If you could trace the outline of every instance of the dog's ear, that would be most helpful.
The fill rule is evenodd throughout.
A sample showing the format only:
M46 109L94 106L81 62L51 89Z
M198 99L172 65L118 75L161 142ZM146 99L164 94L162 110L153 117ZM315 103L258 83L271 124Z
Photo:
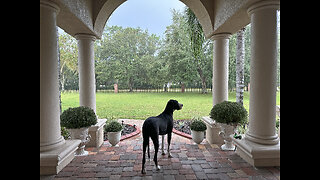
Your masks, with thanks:
M178 104L178 101L174 100L175 99L170 99L168 102L168 104L172 105L173 108L174 106L174 105Z
M170 99L168 103L169 106L169 103L171 107L176 110L180 109L178 101L173 99Z
M174 102L174 100L172 99L170 99L167 104L168 105L173 106Z
M167 102L167 104L166 108L169 109L174 109L175 100L171 99Z

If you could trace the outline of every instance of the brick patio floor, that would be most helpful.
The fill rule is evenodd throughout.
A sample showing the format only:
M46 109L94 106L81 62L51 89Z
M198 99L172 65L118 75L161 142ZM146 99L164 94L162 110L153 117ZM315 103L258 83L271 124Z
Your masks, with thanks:
M256 179L261 180L268 179L266 180L280 179L280 167L255 168L243 160L233 151L221 151L218 145L210 145L205 140L199 145L195 144L192 140L173 134L171 143L171 153L173 157L170 159L166 156L161 156L161 151L159 149L158 162L161 167L161 171L157 171L154 167L154 161L146 161L146 175L141 175L142 157L142 132L140 134L120 142L118 147L112 147L107 141L99 148L87 148L89 155L82 157L75 157L72 162L63 169L54 179L58 180L63 179L163 179L167 180L176 179L218 179L222 180L229 179L235 180ZM134 124L141 128L143 121L139 120L125 120L125 123ZM152 141L150 141L150 154L152 159L154 153ZM166 149L166 137L165 139L165 151Z

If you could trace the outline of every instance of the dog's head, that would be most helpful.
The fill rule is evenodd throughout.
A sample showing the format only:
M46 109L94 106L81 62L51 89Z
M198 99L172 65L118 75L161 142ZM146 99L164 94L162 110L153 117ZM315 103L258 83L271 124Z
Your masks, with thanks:
M177 110L181 110L183 106L184 105L180 103L176 100L170 99L172 100L169 100L167 104L167 108L170 108L174 110L172 111Z

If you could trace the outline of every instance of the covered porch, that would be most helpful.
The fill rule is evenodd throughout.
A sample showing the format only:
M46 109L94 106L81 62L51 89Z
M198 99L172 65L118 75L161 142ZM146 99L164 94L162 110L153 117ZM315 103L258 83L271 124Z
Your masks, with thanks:
M190 139L174 134L172 137L171 153L173 157L170 159L159 154L158 158L159 164L162 169L158 172L154 167L154 161L146 162L146 175L141 175L142 157L142 133L120 142L118 147L112 147L107 141L100 148L87 148L89 156L77 157L53 178L57 180L68 179L144 179L182 179L236 179L234 180L257 179L261 180L268 179L280 179L280 167L273 167L255 168L240 157L233 151L222 151L219 144L209 144L205 139L200 145L196 144ZM125 120L125 123L136 124L140 129L144 120ZM151 159L153 156L153 144L150 143L151 151Z
M235 141L238 148L236 152L221 152L216 144L193 145L190 140L180 140L178 136L174 135L173 148L176 152L173 160L160 158L160 163L167 163L169 168L171 164L172 169L163 169L159 174L167 175L164 170L170 170L170 175L182 175L190 166L196 176L215 174L205 172L222 172L221 177L230 178L242 178L243 172L248 176L247 171L259 176L264 173L274 175L273 171L278 172L279 168L266 168L261 171L253 168L263 166L280 166L280 138L275 130L276 110L276 88L277 44L276 11L280 9L280 0L180 0L191 8L201 23L206 37L214 40L213 63L213 105L228 99L228 72L229 50L229 36L251 22L251 61L250 70L251 76L249 129L244 139ZM136 160L139 164L141 151L141 135L121 143L126 149L120 146L117 150L109 148L105 145L96 149L91 149L91 154L86 157L74 157L74 152L79 144L80 140L66 140L61 136L60 127L57 36L56 25L77 39L79 54L78 58L79 76L80 106L86 106L96 110L94 50L93 45L96 40L100 38L105 24L114 10L126 0L103 0L99 1L89 0L40 0L40 175L51 177L61 172L56 178L60 178L69 173L70 177L74 175L96 177L100 170L109 168L109 158L127 158L124 153L131 148L131 143L135 142L139 150L130 152L128 156L136 154ZM134 166L129 165L121 168L121 173L134 172ZM180 162L182 171L174 169ZM157 175L151 173L152 169L148 170L147 175ZM194 151L199 157L190 154ZM180 157L179 154L186 154L186 157ZM191 162L194 164L183 164L183 162ZM197 167L195 162L202 162ZM107 158L100 162L99 158ZM239 167L245 165L246 170ZM74 174L78 170L80 174ZM74 171L69 171L75 167ZM228 168L223 170L218 168ZM276 172L274 177L278 177ZM110 164L114 163L111 159ZM210 169L206 171L202 169Z

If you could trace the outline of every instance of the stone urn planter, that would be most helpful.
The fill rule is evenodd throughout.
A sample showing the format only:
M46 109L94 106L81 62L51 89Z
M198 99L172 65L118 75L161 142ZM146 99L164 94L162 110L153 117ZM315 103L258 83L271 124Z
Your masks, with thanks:
M203 141L204 137L204 131L197 131L191 130L191 132L192 138L195 143L199 144Z
M120 131L116 132L108 132L107 134L109 142L112 146L116 146L120 141L121 137L121 132L123 131Z
M190 124L191 134L192 138L195 143L199 144L203 141L204 137L204 134L207 128L204 122L200 119L193 119L191 123Z
M109 142L112 146L115 146L120 142L122 129L123 129L123 125L117 121L113 120L110 120L106 125L105 130L107 133L108 138Z
M221 127L221 131L219 132L219 136L223 138L224 142L224 143L221 147L221 149L227 151L236 149L235 148L235 147L232 143L232 136L234 133L237 126L237 125L241 125L247 122L248 116L248 114L245 108L240 103L227 101L223 101L223 102L216 104L212 109L210 113L210 117L215 120L217 124Z
M230 125L223 123L217 123L221 128L221 132L220 130L219 135L222 139L223 137L224 143L221 147L222 150L227 151L232 151L236 148L235 147L232 142L232 136L234 133L237 126L238 125Z
M79 144L78 148L75 153L76 156L83 156L88 155L88 151L85 151L84 149L87 143L90 141L91 137L88 133L89 128L87 127L83 128L77 129L66 129L69 131L71 139L80 139L81 141L80 146Z
M97 117L93 109L92 109L88 107L80 106L82 107L70 108L66 110L61 114L60 119L61 126L66 128L69 131L71 139L80 139L81 141L75 153L76 156L83 156L88 155L88 152L84 150L86 144L90 141L91 137L88 133L89 127L96 124L97 122Z

